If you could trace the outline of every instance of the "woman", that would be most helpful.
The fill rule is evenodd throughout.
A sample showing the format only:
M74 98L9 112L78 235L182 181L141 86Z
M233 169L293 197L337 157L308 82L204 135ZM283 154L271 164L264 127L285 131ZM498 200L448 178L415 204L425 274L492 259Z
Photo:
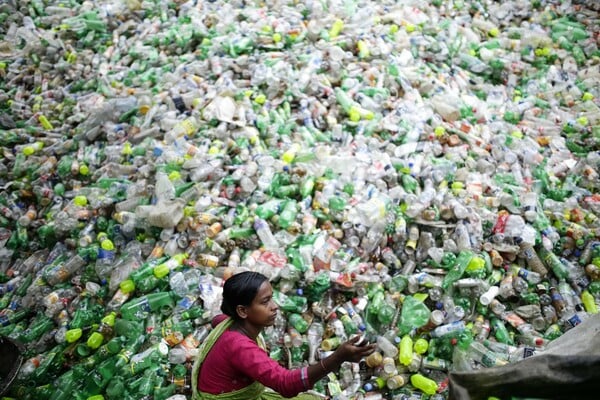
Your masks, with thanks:
M200 348L192 373L193 399L210 400L217 399L242 400L290 398L308 390L319 380L339 368L344 361L357 362L372 353L377 345L357 346L358 337L349 340L339 346L333 354L316 364L292 370L288 370L269 357L259 336L265 327L273 325L279 308L273 299L273 290L268 278L259 273L247 271L234 275L224 282L221 310L226 316L217 316L213 324L218 323ZM307 394L302 394L295 399L313 399L317 397ZM277 393L265 391L265 387L269 387Z

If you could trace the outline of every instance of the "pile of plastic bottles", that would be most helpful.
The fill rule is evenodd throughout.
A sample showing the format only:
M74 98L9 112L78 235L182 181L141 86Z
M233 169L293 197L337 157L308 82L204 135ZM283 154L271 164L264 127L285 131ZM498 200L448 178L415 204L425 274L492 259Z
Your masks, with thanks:
M599 11L595 3L570 1L411 0L395 1L332 0L318 1L7 0L0 4L0 280L0 334L25 344L25 361L6 397L22 399L164 399L190 395L190 369L198 347L210 330L210 320L219 310L222 281L240 270L256 270L270 277L282 313L267 335L271 356L290 368L316 362L352 334L361 333L380 348L361 364L347 364L315 385L314 391L333 399L445 399L448 373L504 365L543 351L546 345L596 311L600 300L600 90Z

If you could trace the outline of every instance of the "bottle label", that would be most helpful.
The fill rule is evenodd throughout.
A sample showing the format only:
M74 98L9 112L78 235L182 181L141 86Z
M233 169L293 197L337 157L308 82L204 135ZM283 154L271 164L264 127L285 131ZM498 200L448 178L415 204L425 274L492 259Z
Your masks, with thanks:
M140 304L139 302L139 307L140 311L149 313L151 312L151 308L149 303L148 298L144 298L144 299Z
M534 251L532 248L528 247L524 249L523 252L524 257L528 260L530 260L534 258Z
M99 247L98 254L98 259L106 260L110 260L114 258L115 256L115 252L111 250L107 250L100 248Z
M263 251L258 260L273 267L279 268L283 268L287 262L287 258L283 255L281 255L271 251Z
M535 348L533 347L528 347L528 346L523 348L523 358L527 358L533 356L535 353Z
M582 322L581 319L578 314L574 314L574 315L567 319L567 323L572 327L574 327L578 325Z
M522 325L525 324L525 321L515 313L511 312L505 316L505 319L512 327L517 328Z
M503 233L505 229L507 221L510 215L511 214L505 213L507 214L502 213L504 214L499 215L495 225L494 226L492 230L493 234L499 233Z
M446 371L448 370L449 364L446 360L439 358L435 357L437 358L424 358L422 362L424 368L431 369Z
M481 364L487 367L493 367L496 365L497 359L491 355L485 354L481 357Z
M522 278L526 280L527 280L528 275L528 271L522 268L521 267L518 271L517 275Z
M163 337L165 341L168 345L172 347L182 342L184 338L182 333L168 328L167 329L163 328Z

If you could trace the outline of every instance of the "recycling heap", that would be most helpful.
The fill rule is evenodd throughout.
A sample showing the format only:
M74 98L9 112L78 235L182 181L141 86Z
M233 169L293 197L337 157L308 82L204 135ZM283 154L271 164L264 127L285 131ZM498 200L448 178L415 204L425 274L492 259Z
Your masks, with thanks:
M270 277L281 312L274 326L265 330L271 356L290 368L316 362L350 336L360 333L379 345L377 353L360 363L347 364L315 385L314 391L337 399L374 398L446 398L448 371L474 370L512 363L536 353L597 310L600 293L599 196L600 142L598 7L573 1L333 1L283 2L116 0L7 0L0 5L0 283L0 334L22 343L24 361L7 396L20 399L165 399L176 394L190 396L190 366L219 309L222 282L237 271L256 270Z

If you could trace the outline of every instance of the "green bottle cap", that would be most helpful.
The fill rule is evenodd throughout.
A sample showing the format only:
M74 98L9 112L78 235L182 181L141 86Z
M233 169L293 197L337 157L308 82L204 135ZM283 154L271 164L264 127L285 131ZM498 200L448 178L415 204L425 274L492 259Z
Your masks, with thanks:
M86 357L91 353L91 349L85 344L81 343L77 345L76 350L77 355L78 355L81 357Z
M112 312L102 318L101 322L109 326L114 326L116 314L115 312Z
M84 176L88 175L89 173L89 168L86 164L82 164L79 169L79 173Z
M80 196L75 196L74 200L74 204L78 206L86 206L87 204L87 199L85 196L79 195Z
M97 349L102 343L104 339L102 334L98 332L93 332L90 336L87 341L87 345L92 349Z
M485 260L480 257L476 256L469 261L468 267L467 265L466 271L472 272L475 271L485 268Z
M66 332L65 335L65 339L68 343L72 343L78 340L82 335L82 329L78 328L74 328L76 329L71 329Z
M134 280L127 279L129 280L125 280L120 283L119 286L122 292L126 294L129 293L133 292L135 289L135 283L132 281Z
M415 293L412 297L421 302L423 302L427 299L428 295L427 293Z
M117 338L113 338L113 339L108 342L107 341L106 348L111 354L115 354L120 351L122 347L122 343Z
M114 245L112 241L108 239L102 240L101 247L103 250L110 251L114 250Z
M413 347L414 352L418 354L424 354L427 350L429 346L429 344L427 340L423 338L419 338L414 342Z
M161 264L154 268L153 272L156 278L160 279L168 275L170 271L169 267L167 265L163 264Z

